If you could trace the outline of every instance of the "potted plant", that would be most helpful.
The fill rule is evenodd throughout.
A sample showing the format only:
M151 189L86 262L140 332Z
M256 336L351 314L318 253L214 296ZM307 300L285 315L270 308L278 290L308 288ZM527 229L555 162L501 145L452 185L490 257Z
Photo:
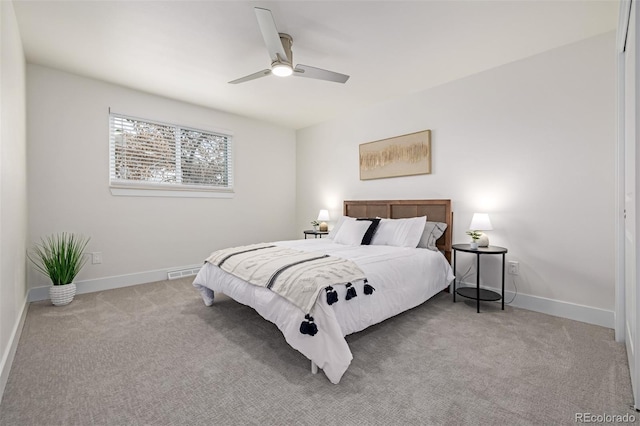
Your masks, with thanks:
M471 249L477 249L478 247L478 242L477 244L478 239L482 236L482 232L475 230L470 230L465 233L468 235L472 238L472 242L470 243Z
M313 227L313 228L316 232L318 230L319 222L317 220L313 220L312 222L311 220L311 223Z
M65 305L71 302L76 292L76 286L73 281L86 262L84 251L90 239L71 233L63 233L51 235L41 239L27 254L29 259L41 273L49 277L53 284L49 291L52 303L57 306Z

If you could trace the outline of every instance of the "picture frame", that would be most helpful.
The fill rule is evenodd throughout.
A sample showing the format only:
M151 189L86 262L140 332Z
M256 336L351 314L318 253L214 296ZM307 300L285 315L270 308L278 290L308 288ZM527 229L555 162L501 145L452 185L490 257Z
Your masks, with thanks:
M360 144L359 149L360 180L366 180L426 174L431 174L431 129L376 141Z

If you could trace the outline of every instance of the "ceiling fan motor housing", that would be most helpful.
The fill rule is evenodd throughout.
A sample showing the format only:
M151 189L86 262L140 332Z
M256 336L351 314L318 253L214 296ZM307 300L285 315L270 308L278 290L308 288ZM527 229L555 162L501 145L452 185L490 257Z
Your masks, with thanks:
M289 67L293 68L293 61L292 46L293 40L291 36L287 34L283 33L279 33L280 39L284 50L287 56L286 58L281 58L278 53L278 59L272 62L272 67L278 64L284 64L289 65Z

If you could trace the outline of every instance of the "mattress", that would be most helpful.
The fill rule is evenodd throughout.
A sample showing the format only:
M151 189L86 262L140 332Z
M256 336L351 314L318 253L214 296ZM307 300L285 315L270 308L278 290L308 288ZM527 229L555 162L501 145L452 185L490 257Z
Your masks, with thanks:
M279 241L272 244L299 250L318 252L352 260L364 271L369 284L376 288L372 295L365 295L362 282L355 284L357 297L345 301L346 286L336 286L339 302L329 305L324 293L320 294L311 313L318 328L318 333L313 336L301 334L299 329L305 313L285 299L266 288L250 284L208 263L203 266L192 284L199 290L206 306L214 305L214 292L222 292L238 302L253 308L264 318L272 322L279 328L288 344L303 354L320 368L331 382L337 384L348 368L353 356L344 337L419 305L447 287L454 278L450 265L440 252L419 248L405 248L380 245L362 245L354 246L338 244L329 239L310 239L306 240Z

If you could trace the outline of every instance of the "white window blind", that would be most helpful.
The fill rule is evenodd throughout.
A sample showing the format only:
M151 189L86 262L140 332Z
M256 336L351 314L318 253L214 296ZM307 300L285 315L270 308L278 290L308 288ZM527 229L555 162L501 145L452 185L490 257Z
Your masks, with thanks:
M230 135L195 129L110 113L110 187L115 188L127 188L192 191L233 192L233 176L232 139Z

